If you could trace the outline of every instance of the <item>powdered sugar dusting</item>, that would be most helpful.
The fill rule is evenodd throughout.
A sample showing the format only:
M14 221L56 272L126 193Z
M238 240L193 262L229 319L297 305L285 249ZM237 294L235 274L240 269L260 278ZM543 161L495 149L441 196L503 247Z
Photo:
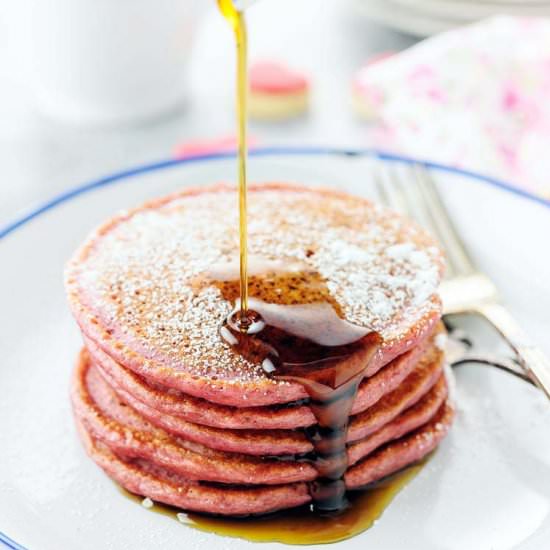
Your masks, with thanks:
M225 189L217 192L183 196L154 209L144 209L117 223L91 246L85 255L69 268L68 278L76 281L77 292L86 294L112 324L138 341L148 360L160 353L194 374L216 380L266 378L260 366L250 364L231 350L218 335L219 326L232 308L215 286L206 284L198 288L191 283L214 267L235 262L238 255L238 226L235 190ZM307 190L264 189L249 195L249 254L270 261L289 263L299 261L321 274L347 320L358 325L379 331L386 340L397 339L422 316L436 307L433 300L440 279L441 253L422 231L396 215L355 197L323 194Z

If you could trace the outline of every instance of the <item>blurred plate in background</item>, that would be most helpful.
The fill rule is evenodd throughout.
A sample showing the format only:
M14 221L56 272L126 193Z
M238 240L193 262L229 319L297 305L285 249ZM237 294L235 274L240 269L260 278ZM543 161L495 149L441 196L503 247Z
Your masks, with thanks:
M371 0L353 0L358 12L382 24L397 30L419 36L429 36L459 26L497 15L532 16L550 16L550 2L546 0L530 0L526 2L515 0Z

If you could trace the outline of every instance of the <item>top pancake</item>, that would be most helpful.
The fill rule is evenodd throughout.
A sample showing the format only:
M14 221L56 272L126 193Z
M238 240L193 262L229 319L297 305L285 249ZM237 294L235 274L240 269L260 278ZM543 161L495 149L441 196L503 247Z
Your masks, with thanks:
M194 189L151 202L132 211L121 213L98 229L73 257L66 270L66 284L71 308L84 333L121 364L154 381L215 402L239 406L267 405L288 402L307 397L301 385L269 379L262 369L234 353L218 336L219 325L233 308L207 276L235 266L238 255L238 217L235 188L225 185L218 186ZM393 358L411 348L431 331L441 313L437 290L443 269L442 254L430 237L415 224L366 200L338 192L283 184L250 185L249 194L249 255L280 267L299 263L320 274L332 299L348 322L380 332L385 342L365 374L370 376Z

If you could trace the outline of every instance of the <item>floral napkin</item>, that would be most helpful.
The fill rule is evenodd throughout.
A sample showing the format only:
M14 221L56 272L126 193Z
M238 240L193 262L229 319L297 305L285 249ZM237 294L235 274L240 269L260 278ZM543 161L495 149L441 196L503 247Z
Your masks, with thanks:
M506 180L530 192L550 199L550 18L521 18L500 16L430 38L401 53L368 64L357 73L353 88L362 105L362 111L380 123L386 142L392 149L415 156L462 167Z

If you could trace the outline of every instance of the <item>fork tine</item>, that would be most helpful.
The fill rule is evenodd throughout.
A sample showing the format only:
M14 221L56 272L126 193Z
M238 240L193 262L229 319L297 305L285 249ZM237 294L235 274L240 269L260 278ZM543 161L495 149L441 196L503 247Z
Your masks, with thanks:
M386 189L381 179L381 168L376 168L378 169L373 170L373 179L377 195L380 202L385 206L392 207L391 201Z
M405 202L398 187L393 180L387 168L382 165L379 169L374 172L374 180L378 195L381 202L392 209L405 214L407 210Z
M411 170L408 166L401 170L400 167L392 167L383 168L384 177L383 181L380 173L375 180L381 200L390 207L410 217L437 237L438 233L437 227L434 224L426 203L423 197L418 191L415 184L416 177L414 175L411 182ZM447 277L451 277L455 275L456 268L449 259L447 270Z
M418 190L421 195L431 219L434 231L447 253L449 263L455 275L464 276L474 273L475 269L472 261L451 219L438 191L434 181L428 169L424 166L420 164L415 164L414 169L415 179L417 184Z
M419 194L414 184L415 178L411 183L410 168L406 167L407 169L404 174L402 172L401 177L396 177L396 185L400 186L402 195L406 198L407 212L415 221L424 227L437 237L437 229L433 222L433 220L427 204L424 200L422 195Z

